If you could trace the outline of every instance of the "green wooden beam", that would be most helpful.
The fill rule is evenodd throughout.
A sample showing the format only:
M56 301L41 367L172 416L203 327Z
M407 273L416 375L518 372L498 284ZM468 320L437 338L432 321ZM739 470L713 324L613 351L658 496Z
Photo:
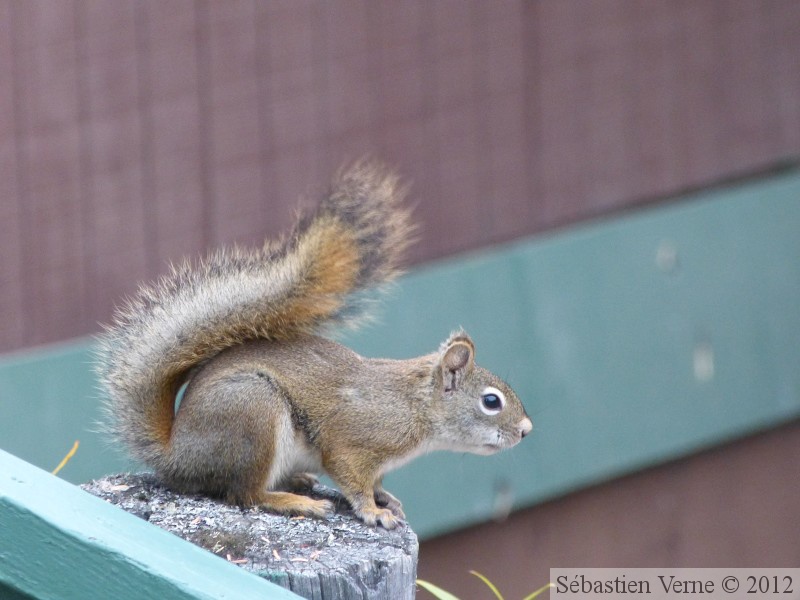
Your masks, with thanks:
M431 351L453 329L463 325L476 339L479 361L508 379L518 391L535 422L534 433L514 450L491 458L440 454L424 457L387 477L387 486L403 500L412 525L422 538L488 519L506 506L522 507L800 417L800 199L800 171L785 175L684 197L668 205L428 265L403 278L385 304L380 323L346 339L367 356L407 357ZM89 340L70 347L59 347L11 357L0 368L0 400L5 418L0 421L0 446L51 470L78 437L83 445L62 475L74 482L130 465L106 450L92 430L99 415L90 369Z
M63 599L67 598L164 599L239 599L248 598L291 599L299 596L242 570L218 557L100 500L66 482L0 450L0 594L4 598Z

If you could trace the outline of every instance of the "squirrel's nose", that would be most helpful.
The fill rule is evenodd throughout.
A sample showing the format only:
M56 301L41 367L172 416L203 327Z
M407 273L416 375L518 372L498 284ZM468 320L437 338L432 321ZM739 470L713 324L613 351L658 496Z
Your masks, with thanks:
M526 417L520 422L519 427L521 438L523 438L531 432L532 428L532 421Z

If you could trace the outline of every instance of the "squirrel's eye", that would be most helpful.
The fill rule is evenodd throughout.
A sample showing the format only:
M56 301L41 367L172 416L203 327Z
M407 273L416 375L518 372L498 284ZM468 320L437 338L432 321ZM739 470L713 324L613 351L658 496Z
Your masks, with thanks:
M503 393L496 388L489 386L483 392L481 396L480 407L483 413L489 415L496 415L502 410L505 404L505 397Z

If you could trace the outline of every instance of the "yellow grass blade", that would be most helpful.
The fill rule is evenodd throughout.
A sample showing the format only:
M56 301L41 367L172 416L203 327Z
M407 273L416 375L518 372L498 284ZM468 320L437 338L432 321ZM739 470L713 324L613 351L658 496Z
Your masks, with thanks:
M58 473L67 463L75 454L79 446L79 442L80 441L76 440L73 445L71 449L58 465L52 472L53 475L57 475Z
M470 573L479 578L493 591L498 600L504 600L502 596L497 588L488 578L476 571L472 570L471 569Z
M526 600L532 600L534 599L546 590L555 586L553 583L548 583L523 599Z
M459 600L457 597L445 591L431 583L420 579L417 579L416 583L436 597L439 600Z

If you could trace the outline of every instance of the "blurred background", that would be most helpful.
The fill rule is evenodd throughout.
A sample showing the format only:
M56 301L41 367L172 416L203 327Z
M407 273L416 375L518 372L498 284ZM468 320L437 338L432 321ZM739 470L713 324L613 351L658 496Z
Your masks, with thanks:
M0 352L0 447L42 466L55 465L78 436L86 442L63 476L79 481L121 465L91 441L96 401L89 364L89 338L139 282L165 273L167 263L225 244L255 244L290 227L297 206L311 206L339 165L368 153L390 162L410 181L421 232L410 258L412 270L384 311L383 323L352 338L356 349L377 356L427 352L459 324L476 333L480 360L517 386L536 425L531 439L500 458L430 457L411 464L398 474L394 488L422 536L420 576L469 599L484 592L467 570L483 571L512 599L545 584L550 566L787 566L800 564L800 539L793 533L800 517L800 358L796 343L800 330L800 4L795 0L430 0L376 1L0 0Z

